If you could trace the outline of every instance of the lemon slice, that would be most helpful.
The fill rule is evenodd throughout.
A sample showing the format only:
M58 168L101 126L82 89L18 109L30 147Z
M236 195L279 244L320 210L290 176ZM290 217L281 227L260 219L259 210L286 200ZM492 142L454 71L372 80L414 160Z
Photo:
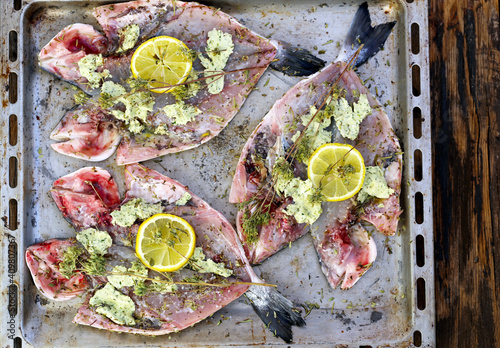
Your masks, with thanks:
M362 155L354 148L348 144L330 143L318 148L313 154L309 160L308 171L308 176L315 187L321 187L321 191L327 201L341 201L353 197L362 187L365 175L365 167Z
M156 214L143 222L140 226L137 234L136 243L136 254L144 265L154 270L162 272L170 272L178 270L185 265L194 252L196 240L195 232L190 224L185 220L177 216L169 214Z
M132 73L135 78L139 77L146 80L150 80L150 87L153 92L160 93L170 92L175 88L169 87L184 82L188 76L192 68L192 60L189 54L189 50L183 42L175 38L167 36L157 36L141 44L134 53L131 60L131 69Z

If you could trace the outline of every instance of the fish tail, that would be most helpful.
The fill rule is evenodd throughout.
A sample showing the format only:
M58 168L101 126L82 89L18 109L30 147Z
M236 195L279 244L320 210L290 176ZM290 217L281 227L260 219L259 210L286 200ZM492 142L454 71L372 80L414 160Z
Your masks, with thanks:
M289 76L305 76L310 75L318 71L325 66L325 61L315 56L305 49L297 47L282 41L273 41L278 50L274 60L270 65L274 69L280 71Z
M305 322L298 311L294 307L293 303L282 295L274 288L258 286L252 286L245 294L250 301L255 311L266 326L274 335L281 338L287 343L291 343L293 339L292 326L304 326Z
M365 63L370 58L378 52L383 46L385 42L396 23L396 21L381 24L374 27L371 24L371 17L368 9L368 5L365 1L358 9L352 22L337 61L348 61L353 54L362 46L358 57L354 65L358 67Z

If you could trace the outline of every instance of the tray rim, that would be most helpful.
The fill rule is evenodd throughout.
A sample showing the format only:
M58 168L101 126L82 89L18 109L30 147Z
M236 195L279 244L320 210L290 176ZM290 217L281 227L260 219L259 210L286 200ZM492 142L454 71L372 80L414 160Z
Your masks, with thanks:
M400 1L406 8L406 38L408 50L407 54L408 70L407 87L408 93L407 118L412 118L414 108L420 108L423 118L421 126L422 137L417 140L414 135L413 122L408 121L408 149L406 149L404 170L412 180L407 190L407 199L415 201L415 195L422 195L424 219L423 223L415 223L415 209L408 211L410 240L414 241L418 235L424 237L425 262L422 267L412 265L412 288L417 289L417 280L421 278L425 281L425 308L421 310L417 308L417 291L412 291L415 297L412 301L414 321L413 329L420 332L423 346L435 346L435 312L432 201L431 145L428 34L428 4L425 0ZM10 115L18 115L18 121L23 113L24 95L19 89L17 102L13 103L8 102L7 91L2 94L3 101L1 109L2 129L0 133L2 148L1 159L2 163L0 192L1 196L1 208L4 226L0 227L1 246L0 253L0 262L9 267L0 267L0 308L8 308L1 313L3 324L0 328L1 346L17 346L22 342L26 347L30 344L24 340L21 330L21 312L15 308L21 309L23 300L22 286L24 251L17 249L17 241L25 224L25 219L22 213L22 203L29 193L21 184L11 188L12 174L22 179L25 174L23 166L23 140L21 136L15 145L9 144L9 133L8 128ZM21 85L24 78L23 71L24 52L21 45L22 41L23 20L26 12L34 4L46 3L49 1L29 0L24 2L13 0L8 3L4 1L0 4L1 36L4 40L1 46L0 80L4 86L10 87L9 73L17 73L17 86ZM18 58L14 61L9 61L9 42L8 38L10 30L16 30L18 34ZM411 51L411 26L414 22L419 26L420 38L420 51L416 54ZM420 66L420 95L413 95L412 90L412 67L416 65ZM413 153L418 150L422 152L422 181L415 180L415 165ZM17 214L13 214L11 202L18 202ZM416 243L412 244L413 259L417 258ZM61 0L58 2L74 2L87 3L87 1L71 0ZM12 230L8 228L15 218L17 227ZM21 4L22 9L14 10L14 3ZM18 134L22 133L22 124L18 124Z

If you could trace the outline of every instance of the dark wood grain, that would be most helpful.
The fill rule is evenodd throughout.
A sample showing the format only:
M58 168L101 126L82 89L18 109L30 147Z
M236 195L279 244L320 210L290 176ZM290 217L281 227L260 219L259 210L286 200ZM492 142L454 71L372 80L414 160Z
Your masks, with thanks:
M500 163L500 42L499 1L429 0L430 62L432 105L434 200L436 285L437 347L500 347L500 185L499 181Z

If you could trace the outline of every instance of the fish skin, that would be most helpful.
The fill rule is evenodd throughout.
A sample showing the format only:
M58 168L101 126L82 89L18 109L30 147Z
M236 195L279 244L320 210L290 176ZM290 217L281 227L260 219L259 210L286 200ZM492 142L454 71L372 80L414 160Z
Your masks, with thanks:
M284 211L291 202L291 200L285 202L277 208L273 207L270 209L271 219L267 225L261 227L259 234L259 239L254 243L248 243L242 224L243 211L238 211L236 222L238 236L243 246L245 253L251 264L259 264L272 255L278 250L288 245L303 235L308 232L308 227L304 224L299 224L294 218L287 215Z
M103 276L91 276L75 270L75 275L68 279L60 274L58 265L63 259L63 255L68 246L79 245L74 238L65 240L52 239L29 247L26 252L27 263L35 283L42 294L52 300L61 301L66 301L86 293L84 302L80 307L73 321L78 324L87 325L112 331L136 333L148 335L160 335L181 330L192 325L210 315L240 296L248 289L248 285L236 284L223 288L210 288L194 291L194 287L188 285L179 286L179 290L174 293L161 294L153 293L143 296L135 295L132 289L127 287L120 291L132 299L136 306L137 325L133 327L119 325L100 315L93 309L89 307L88 302L99 286L107 283L107 278ZM125 247L112 246L106 256L107 260L106 271L111 271L113 267L119 264L127 267L131 267L131 262L137 260L133 249ZM207 274L203 274L203 281L210 282L220 281L217 277ZM179 281L185 276L195 272L187 271L174 275L174 281ZM150 271L149 277L157 276L154 272Z
M382 106L371 94L354 71L350 70L345 72L338 82L337 86L345 91L345 98L351 103L358 100L357 94L365 94L372 109L372 113L365 118L361 123L358 137L353 141L341 138L341 142L351 143L362 154L366 166L380 166L383 170L388 186L395 191L386 199L372 199L357 208L361 208L360 219L364 220L373 224L379 232L388 235L395 235L399 218L401 211L399 199L401 192L402 168L402 150L398 138L393 129L389 119ZM332 63L330 69L324 71L338 78L348 64L343 62ZM354 96L353 91L357 91Z
M401 189L402 155L400 144L387 115L353 70L349 68L347 63L341 60L330 64L315 74L301 81L293 87L280 99L276 102L246 143L236 169L229 198L230 202L239 203L249 200L258 192L257 199L262 199L270 189L264 186L274 163L272 160L265 163L267 153L278 145L280 136L289 137L286 133L290 124L308 111L310 106L319 106L326 98L331 87L337 81L336 86L345 92L345 98L351 103L356 102L361 94L366 94L373 112L362 121L358 137L353 141L341 138L331 142L341 142L353 145L363 156L366 166L381 166L388 184L394 191L387 199L372 199L362 204L356 203L355 198L340 202L323 202L323 215L310 228L314 243L319 256L322 270L333 289L342 283L341 289L347 289L353 286L376 259L376 248L373 240L359 223L362 220L372 223L379 232L389 235L396 233L398 220L401 211L399 200ZM388 23L369 31L369 35L362 36L357 28L350 28L346 42L352 42L354 37L362 37L364 41L374 39L374 42L365 42L369 52L363 51L361 55L365 61L381 47L381 38L386 39L395 23ZM268 242L267 238L262 238L256 243L264 246L259 248L265 251L261 257L253 257L260 261L278 251L286 244L287 236L290 242L296 239L296 232L286 226L272 222L261 229L273 228L282 238L279 244ZM352 23L362 24L361 28L372 28L367 5L362 3ZM255 245L246 245L242 225L238 223L238 233L246 250L253 251ZM294 165L295 177L307 177L306 168ZM261 157L251 156L254 152ZM308 232L305 226L302 234ZM350 50L343 47L343 52Z
M155 124L167 124L172 131L172 136L164 136L152 134L127 135L117 151L117 163L121 165L143 161L170 153L174 153L187 150L198 146L208 141L220 133L238 112L253 87L272 61L276 53L276 48L267 40L244 27L229 15L215 9L198 4L177 2L176 11L180 12L175 20L163 25L157 34L175 37L186 43L190 49L199 49L206 46L207 33L213 28L231 33L235 47L224 70L229 71L236 71L225 76L225 86L223 91L219 94L214 95L207 93L204 88L196 97L189 99L189 103L199 108L203 112L197 116L195 121L183 126L172 125L170 120L161 112L156 116ZM187 31L184 23L191 18L203 18L203 20L190 25ZM250 68L249 72L239 70Z
M75 323L114 331L135 333L147 335L159 335L179 331L205 318L245 293L254 308L269 329L287 342L292 342L292 325L301 326L306 324L290 301L286 299L272 287L242 284L236 284L223 288L210 288L194 291L188 286L181 286L181 294L165 294L140 297L132 293L132 289L124 288L123 292L132 298L137 307L136 314L140 316L138 325L131 327L116 324L95 312L88 304L93 292L88 292L85 300L74 318ZM186 219L194 228L197 235L197 246L202 247L206 256L217 262L223 262L235 272L229 281L239 280L244 282L263 283L250 266L233 228L224 216L212 208L183 185L155 171L138 164L125 166L125 175L127 190L122 204L134 198L141 198L151 204L162 203L164 213L171 213ZM56 198L64 192L65 196L58 204L59 208L77 229L92 227L109 232L113 239L113 246L109 248L107 270L111 271L113 265L120 264L129 267L131 258L136 259L133 252L138 223L128 228L120 228L111 224L110 211L118 208L117 200L118 190L109 173L102 169L88 167L65 176L55 181L54 188L61 191ZM81 283L92 284L92 287L82 285L78 296L90 288L95 288L107 282L106 277L82 275ZM30 266L33 278L38 287L44 294L50 280L40 283L40 276L35 268ZM177 206L175 203L188 192L192 197L185 206ZM57 266L62 259L63 251L59 251L52 263L57 271ZM56 246L62 243L75 243L74 238L66 241L51 240L47 243ZM103 204L97 207L97 215L87 209L93 206L102 197ZM192 272L186 269L174 275L174 281L181 281L183 273ZM201 275L205 281L217 281L212 274ZM128 235L129 246L120 246L121 238ZM86 206L81 204L82 199L77 195L82 195L92 203ZM27 251L27 261L29 265L33 263L31 253ZM73 214L69 209L78 210L83 206L83 210ZM91 215L90 219L81 218L83 213ZM70 201L78 196L78 206ZM37 249L40 245L34 245L27 250ZM103 206L114 207L103 212ZM70 299L69 295L65 297L59 296L60 300ZM109 188L110 194L101 191Z
M161 202L164 206L164 213L172 213L187 219L197 233L197 246L201 246L207 256L217 262L224 262L244 281L251 281L251 277L247 272L252 268L238 254L239 250L233 229L225 218L181 184L154 171L138 165L126 166L126 180L128 188L125 201L134 198L142 198L151 203ZM208 288L201 291L192 291L188 285L179 293L157 294L141 297L134 295L130 289L124 292L133 299L144 323L148 320L152 323L157 319L162 324L149 327L145 324L134 327L119 325L100 315L88 306L88 300L93 296L93 292L88 293L84 302L74 319L74 323L115 331L137 333L147 335L160 335L181 330L198 322L239 297L248 289L250 285L235 284L224 288ZM69 190L73 190L78 193L88 191L90 185L86 179L91 179L93 184L97 186L96 182L110 181L112 176L104 174L104 170L95 173L92 168L85 168L68 175L56 181L57 186ZM189 206L176 206L175 202L187 192L192 195ZM101 219L91 226L102 230L107 230ZM214 277L206 276L206 281L215 281ZM102 187L109 187L114 191L115 185L102 185ZM162 311L150 308L167 308ZM82 220L78 217L77 224ZM88 289L84 288L79 294ZM103 197L108 196L100 192ZM210 234L210 238L203 237ZM152 301L156 305L151 307ZM188 301L192 307L187 306ZM107 225L109 221L103 221Z
M35 284L38 289L43 295L52 300L59 301L66 301L83 294L87 291L90 285L85 275L81 271L76 271L74 276L68 279L60 273L58 265L62 260L62 256L68 247L75 245L75 239L63 240L52 239L32 246L26 249L25 256L27 265L32 275Z
M327 67L321 71L327 71L327 73L317 73L308 78L301 81L286 92L273 106L256 128L245 145L239 160L232 183L229 201L233 203L241 203L253 198L258 193L257 198L267 197L269 191L264 184L270 179L276 156L267 156L271 153L278 153L282 147L281 138L291 142L291 138L296 131L304 129L300 124L296 129L292 126L300 116L308 112L311 105L318 105L323 101L328 90L326 83L332 83ZM266 258L270 256L308 232L308 227L304 224L297 224L294 217L289 216L291 223L287 225L278 224L274 222L262 227L263 236L274 236L270 238L260 238L256 244L245 243L246 238L241 223L237 223L237 230L244 247L250 251L248 256L252 263L262 262ZM294 160L293 167L296 176L307 178L307 168L303 165ZM242 212L240 211L237 216L241 219ZM288 226L292 228L282 228Z
M236 235L231 225L223 215L217 211L182 184L142 165L132 164L125 167L125 178L127 189L124 202L136 198L141 198L151 204L161 203L164 207L164 212L180 216L193 226L204 226L198 229L205 232L209 239L202 235L197 235L197 246L202 247L206 256L215 260L224 259L227 266L234 270L245 281L251 281L254 273L241 251ZM176 201L183 197L185 193L191 194L191 198L187 204L183 206L176 205ZM224 257L220 255L229 255Z
M337 202L326 202L323 204L324 212L316 222L311 227L311 233L313 237L313 242L320 259L321 268L332 288L336 288L340 283L342 291L352 287L359 279L371 266L375 260L377 255L376 245L373 239L362 225L357 222L357 219L353 211L352 200Z
M101 26L108 40L108 53L113 54L118 48L120 43L119 30L131 24L137 24L140 28L140 33L138 43L145 39L157 36L157 32L162 22L168 22L177 19L186 7L192 6L193 3L168 1L162 0L150 0L148 1L134 1L114 4L101 6L95 8L92 13Z

